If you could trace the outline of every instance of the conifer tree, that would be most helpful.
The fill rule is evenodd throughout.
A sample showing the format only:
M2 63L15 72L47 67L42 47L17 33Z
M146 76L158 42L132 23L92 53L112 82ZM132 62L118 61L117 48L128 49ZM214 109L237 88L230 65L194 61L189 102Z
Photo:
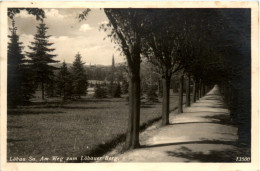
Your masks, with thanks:
M57 93L56 92L57 88L55 87L57 87L56 80L57 82L55 74L54 74L50 76L48 82L46 84L46 93L48 97L52 97L56 96Z
M81 56L78 52L78 54L76 54L75 59L73 63L72 69L73 87L73 95L77 96L79 99L81 95L86 95L87 91L88 84L86 70L84 69L84 65L85 63L81 61Z
M65 100L71 97L72 93L72 88L73 90L72 83L71 74L68 70L67 65L64 61L61 66L57 75L57 93Z
M49 65L57 62L59 62L53 59L56 55L50 53L56 49L49 47L54 44L48 41L50 35L46 35L47 30L48 28L44 22L41 22L37 28L37 32L34 37L34 42L31 42L31 46L29 46L29 50L30 48L32 52L27 52L28 57L32 60L30 60L32 71L33 69L35 83L37 84L41 83L42 95L42 99L44 99L45 89L45 84L47 84L53 76L54 75L53 71L58 68L53 66Z
M101 85L96 85L94 95L95 98L106 98L107 96L107 92L106 88L99 86Z
M8 88L7 92L8 96L8 106L15 106L23 104L27 102L29 102L29 100L34 92L34 90L29 69L27 64L26 63L25 57L22 53L22 51L23 47L21 42L19 42L19 37L16 32L17 31L17 27L15 27L15 23L13 19L12 23L12 27L10 29L11 35L7 36L10 38L10 42L8 44Z

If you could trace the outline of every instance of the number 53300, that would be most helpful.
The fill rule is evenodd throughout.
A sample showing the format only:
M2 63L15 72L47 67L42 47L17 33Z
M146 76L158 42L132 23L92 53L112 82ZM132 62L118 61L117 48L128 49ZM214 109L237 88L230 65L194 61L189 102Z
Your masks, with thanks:
M248 162L252 159L249 157L236 157L236 161L243 162Z

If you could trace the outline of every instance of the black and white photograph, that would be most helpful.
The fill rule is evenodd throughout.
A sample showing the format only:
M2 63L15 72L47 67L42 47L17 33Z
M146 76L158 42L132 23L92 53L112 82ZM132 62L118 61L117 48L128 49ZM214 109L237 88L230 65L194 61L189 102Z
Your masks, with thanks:
M259 119L257 111L252 108L258 99L258 87L254 88L255 80L258 75L258 56L252 56L258 53L258 49L253 49L258 41L258 36L252 24L258 14L253 13L252 7L250 3L236 7L231 6L201 7L177 7L164 3L165 7L143 6L128 6L124 7L81 5L59 6L60 2L53 6L41 6L37 3L29 5L19 6L6 5L5 10L1 12L1 18L6 20L4 37L1 32L1 47L7 51L0 53L6 55L6 60L1 60L2 65L6 66L6 78L4 84L2 70L1 87L6 86L5 93L1 89L1 96L6 100L1 106L1 119L5 116L5 130L0 132L5 134L5 156L1 156L7 164L30 163L41 164L54 163L80 163L86 166L95 163L99 164L154 163L226 163L255 165L258 153ZM253 36L257 41L252 42ZM6 39L4 45L2 39Z

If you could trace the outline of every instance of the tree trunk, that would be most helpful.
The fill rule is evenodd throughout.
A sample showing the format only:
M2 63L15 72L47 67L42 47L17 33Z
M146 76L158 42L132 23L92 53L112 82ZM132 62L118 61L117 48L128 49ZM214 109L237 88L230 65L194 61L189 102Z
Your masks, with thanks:
M132 27L135 28L131 34L134 37L131 37L131 44L128 44L128 41L125 39L130 35L124 35L125 32L120 30L118 27L118 23L112 13L111 9L106 9L104 11L113 27L116 31L115 32L121 41L122 48L124 53L126 57L128 66L129 82L129 109L128 128L126 136L126 146L125 144L126 149L131 149L136 148L140 146L139 141L139 135L140 113L140 71L141 55L140 57L141 51L141 43L140 26L136 19L137 19L135 15L128 15L133 17L129 23L133 24Z
M197 85L195 79L193 82L193 103L197 102L196 101L196 90L197 92L196 88L197 90Z
M132 55L133 63L136 64L131 66L133 67L129 67L129 111L128 124L128 128L126 140L126 149L132 149L137 148L140 146L139 141L139 135L140 115L140 61L140 46L137 45L137 47L134 47L134 51Z
M163 91L162 106L162 125L165 126L163 125L168 125L169 123L169 98L170 82L170 78L172 78L168 76L164 76L162 80Z
M198 81L196 81L196 86L197 84L196 91L196 100L199 100L200 89L200 85Z
M179 97L178 112L179 113L183 113L183 75L181 75L180 78L180 82Z
M186 88L186 106L189 107L190 105L190 75L188 75L188 78Z
M202 88L202 84L203 83L199 82L199 98L203 97L202 96L202 91L200 90L202 90L201 86Z
M205 96L204 95L204 91L202 90L204 90L203 86L204 88L204 84L205 83L201 82L201 97Z
M61 96L64 102L65 100L65 92L64 88L63 88L60 93L60 98ZM62 95L63 95L63 96L62 97Z
M204 97L206 94L206 85L204 83L203 88L204 95L203 93Z
M42 100L44 100L45 99L44 94L44 90L45 92L44 87L44 82L41 83L42 93Z
M160 88L160 80L158 78L158 97L161 97Z

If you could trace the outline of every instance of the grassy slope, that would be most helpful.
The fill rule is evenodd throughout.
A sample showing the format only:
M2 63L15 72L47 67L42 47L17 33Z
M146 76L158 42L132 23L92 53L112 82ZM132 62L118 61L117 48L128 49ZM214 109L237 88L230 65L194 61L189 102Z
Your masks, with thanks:
M8 157L27 157L32 156L39 158L43 156L50 157L54 155L61 156L79 156L88 154L99 145L110 141L119 135L125 133L127 128L128 106L126 100L123 98L105 99L98 100L85 98L78 102L74 102L60 106L59 103L40 104L42 103L18 109L13 109L8 111ZM141 112L141 125L148 122L148 121L161 116L161 103L158 103L150 105L142 105ZM178 95L171 95L171 109L177 106L178 100Z

